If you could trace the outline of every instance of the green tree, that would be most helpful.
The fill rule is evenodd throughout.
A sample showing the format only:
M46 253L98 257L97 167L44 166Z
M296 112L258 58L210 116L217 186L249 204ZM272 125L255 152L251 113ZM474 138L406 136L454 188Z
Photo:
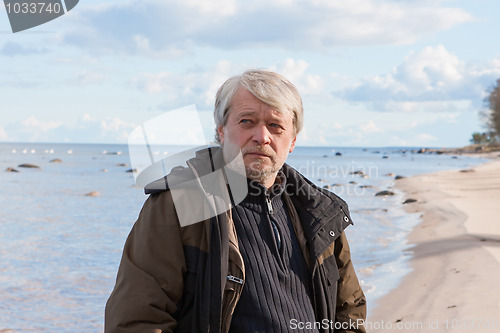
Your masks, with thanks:
M487 133L483 132L483 133L478 132L474 132L472 135L472 137L470 140L471 143L476 144L481 144L494 143L495 141L495 133L491 132Z
M497 137L500 137L500 79L498 79L495 85L492 87L488 97L486 99L486 103L490 111L489 117L487 125L490 131L495 133Z

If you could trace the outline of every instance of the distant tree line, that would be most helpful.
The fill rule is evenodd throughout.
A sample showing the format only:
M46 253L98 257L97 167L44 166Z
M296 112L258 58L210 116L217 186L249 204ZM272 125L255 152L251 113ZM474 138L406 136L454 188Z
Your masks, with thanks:
M477 144L483 144L496 143L500 141L500 79L498 79L495 85L490 89L489 94L485 99L485 104L489 109L481 114L485 124L486 130L487 131L482 133L476 132L472 134L471 142Z

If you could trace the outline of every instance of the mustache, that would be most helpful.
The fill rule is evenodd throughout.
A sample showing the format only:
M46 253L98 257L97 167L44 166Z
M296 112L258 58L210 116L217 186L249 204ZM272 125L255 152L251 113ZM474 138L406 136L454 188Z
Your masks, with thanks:
M242 148L241 151L243 156L250 153L250 154L254 153L261 154L265 155L269 157L274 157L275 155L274 151L273 151L270 149L262 147L249 147L245 148Z

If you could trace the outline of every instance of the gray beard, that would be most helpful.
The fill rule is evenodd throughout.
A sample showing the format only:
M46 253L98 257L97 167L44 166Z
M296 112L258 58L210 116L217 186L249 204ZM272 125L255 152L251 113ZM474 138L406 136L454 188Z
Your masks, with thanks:
M270 180L274 180L279 170L275 167L269 167L263 170L257 166L261 163L259 162L254 162L253 165L258 167L256 168L252 168L251 166L245 167L247 177L260 183L263 184L267 183Z

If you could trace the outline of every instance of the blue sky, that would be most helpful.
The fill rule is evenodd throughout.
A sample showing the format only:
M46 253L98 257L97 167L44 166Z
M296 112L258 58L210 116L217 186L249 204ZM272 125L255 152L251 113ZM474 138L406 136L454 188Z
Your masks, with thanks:
M69 13L48 23L20 33L12 34L4 6L0 10L0 142L83 142L126 143L128 135L135 127L170 110L195 103L205 127L211 129L210 118L216 90L224 80L249 68L268 68L285 75L297 86L303 97L305 110L305 127L298 139L297 145L362 146L461 146L467 144L472 132L483 130L478 113L484 106L483 100L489 88L500 78L499 1L489 0L461 1L417 0L311 0L250 1L246 0L184 1L165 0L117 1L83 0Z

